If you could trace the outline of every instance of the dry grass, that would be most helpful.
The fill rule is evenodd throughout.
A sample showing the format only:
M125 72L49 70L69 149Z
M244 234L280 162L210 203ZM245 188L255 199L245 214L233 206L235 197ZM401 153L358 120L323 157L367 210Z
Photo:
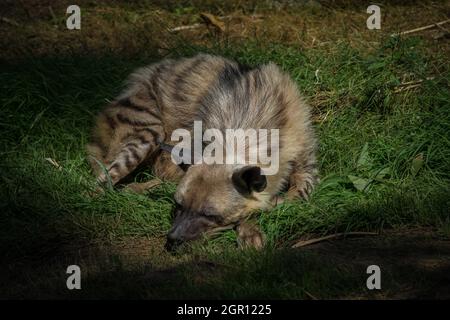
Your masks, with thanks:
M274 43L296 46L300 49L325 46L331 49L340 42L356 48L370 49L376 47L382 38L390 34L430 24L447 19L450 12L450 5L445 2L419 2L413 5L382 5L382 30L368 30L366 26L367 13L364 5L346 5L345 1L323 1L321 6L317 1L314 5L293 5L288 2L284 5L257 5L231 0L225 8L219 8L218 2L208 1L178 8L175 1L164 4L160 2L144 2L132 5L119 1L96 1L95 5L90 1L78 1L82 11L82 29L78 31L68 31L65 26L65 10L71 1L46 1L24 0L21 1L10 1L3 7L0 17L8 19L9 23L0 21L0 45L5 49L0 52L0 58L9 59L31 54L36 56L41 55L84 53L117 53L131 55L157 50L159 55L180 43L189 43L193 46L198 45L227 45L239 43L250 39L269 47ZM201 23L200 12L208 11L224 17L225 32L219 32L205 25L195 28L174 32L168 31L175 27ZM445 39L433 39L444 32L441 27L419 32L429 43L429 50L448 53L449 45Z

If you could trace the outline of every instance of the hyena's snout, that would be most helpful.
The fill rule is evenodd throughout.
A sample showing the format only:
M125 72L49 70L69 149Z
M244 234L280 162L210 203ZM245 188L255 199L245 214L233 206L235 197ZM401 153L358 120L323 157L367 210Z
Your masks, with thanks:
M183 240L181 240L175 237L170 233L167 236L166 244L165 245L165 249L168 251L173 251L177 249L183 242Z
M166 249L172 251L179 247L182 244L188 241L194 240L199 238L213 226L210 225L200 217L196 217L191 214L186 213L180 215L176 217L171 229L169 231L167 236Z
M173 251L176 249L186 241L187 241L187 237L182 230L181 231L179 226L173 226L168 233L167 236L165 248L169 251Z
M179 247L182 244L189 241L198 239L204 236L207 237L218 234L223 231L233 228L235 224L227 221L219 214L206 212L195 212L176 210L176 212L174 221L172 227L167 235L166 249L172 251Z

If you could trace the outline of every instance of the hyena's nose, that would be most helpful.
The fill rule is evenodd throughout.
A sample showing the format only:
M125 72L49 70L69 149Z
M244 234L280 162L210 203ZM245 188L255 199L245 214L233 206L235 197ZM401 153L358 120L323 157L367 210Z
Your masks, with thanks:
M167 240L165 245L165 249L168 251L173 251L183 243L183 240L177 237L172 233L169 233L167 237Z

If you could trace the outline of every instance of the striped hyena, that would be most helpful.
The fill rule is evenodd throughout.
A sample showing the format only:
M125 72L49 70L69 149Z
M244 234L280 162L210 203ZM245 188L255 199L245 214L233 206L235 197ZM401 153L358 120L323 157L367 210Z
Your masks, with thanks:
M98 115L91 143L87 146L90 162L100 184L110 181L114 185L130 174L139 166L151 166L155 175L160 178L179 182L175 196L174 223L167 237L168 249L179 243L230 228L236 228L240 244L262 247L262 236L255 223L248 219L253 211L270 207L284 188L288 189L288 194L307 198L318 180L316 157L316 141L311 122L309 108L301 96L294 82L273 63L266 64L251 68L218 56L200 54L194 57L177 60L168 59L137 70L129 77L126 89ZM177 165L172 161L170 152L163 152L171 142L171 136L174 131L181 128L192 131L194 121L202 121L203 129L214 128L222 132L228 129L278 129L279 137L276 145L278 152L278 173L264 176L264 165L258 163L250 165L234 164L211 164ZM155 181L127 185L130 190L143 191L157 185Z

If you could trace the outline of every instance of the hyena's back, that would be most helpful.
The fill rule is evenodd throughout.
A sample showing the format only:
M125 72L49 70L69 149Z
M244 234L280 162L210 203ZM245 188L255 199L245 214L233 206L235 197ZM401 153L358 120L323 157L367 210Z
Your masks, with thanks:
M170 178L178 176L180 173L177 167L171 164L167 155L163 154L155 159L152 155L158 140L163 141L177 128L189 128L197 111L201 98L207 91L225 65L234 63L219 57L201 54L194 57L177 60L168 59L140 69L129 76L127 88L98 115L91 142L87 147L90 163L100 181L104 182L106 178L100 169L99 162L107 168L113 184L117 182L146 160L154 160L154 169L160 176Z

